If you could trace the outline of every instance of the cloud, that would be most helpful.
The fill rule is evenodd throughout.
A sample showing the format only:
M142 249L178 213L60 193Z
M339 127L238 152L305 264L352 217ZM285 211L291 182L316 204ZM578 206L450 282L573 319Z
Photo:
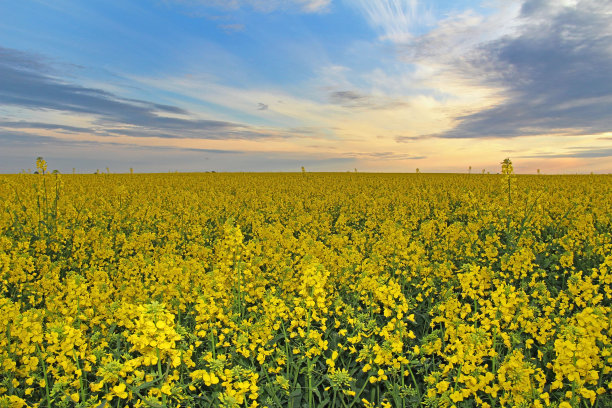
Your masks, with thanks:
M259 102L257 105L257 110L268 110L269 106L266 104Z
M432 25L435 20L431 9L425 8L419 0L347 0L346 3L356 8L366 19L370 25L381 33L381 39L396 42L405 42L413 37L413 32L417 29L424 26Z
M245 25L243 24L223 24L219 25L219 28L223 29L226 33L239 32L244 31L245 29Z
M398 143L408 143L414 141L430 138L430 136L424 135L422 136L398 136L394 137L394 140Z
M527 0L522 5L515 29L500 38L478 44L464 54L447 59L437 56L420 55L419 60L431 60L444 63L459 76L474 84L499 90L501 101L485 109L457 117L458 125L451 130L429 136L449 138L512 137L553 134L562 135L600 134L612 130L612 11L612 3L594 0L568 1L561 2L540 0ZM431 43L426 35L418 46L431 48Z
M12 128L23 129L40 129L49 130L72 133L83 133L90 132L92 129L87 128L71 126L59 124L43 123L39 122L17 121L0 121L0 129Z
M517 19L520 13L520 5L514 1L508 0L498 12L488 16L484 16L469 9L457 14L453 14L444 19L438 21L436 27L425 34L411 38L398 44L400 55L405 60L412 63L418 63L430 66L446 65L454 67L463 67L465 63L463 59L467 53L472 52L477 47L505 36L515 35L518 24Z
M34 144L38 145L43 144L54 143L63 143L62 139L51 137L38 136L30 134L25 132L17 131L2 131L0 134L0 141L3 147L14 146L30 146Z
M190 113L178 107L138 100L122 98L112 93L100 89L90 88L66 82L51 74L52 70L40 57L15 50L0 47L0 105L37 110L50 110L82 115L90 115L93 119L93 125L89 132L103 134L128 134L132 136L215 139L231 138L244 139L253 139L279 136L275 132L264 129L257 129L247 125L224 121L195 118L190 117ZM41 129L63 129L69 131L77 131L67 126L52 124L11 122L4 125L13 128L20 126Z
M122 148L127 148L146 149L160 151L167 150L201 152L219 154L242 154L246 152L238 150L215 149L197 148L189 148L177 146L158 146L142 145L134 143L122 142L117 142L102 140L81 140L67 139L51 136L40 136L20 131L5 132L0 132L0 141L4 147L15 146L23 146L40 148L45 145L56 147L75 147L110 146L118 146Z
M408 105L405 102L384 96L375 96L361 93L357 91L346 90L344 91L333 91L329 93L329 99L331 103L342 106L346 108L358 108L381 109L394 109Z
M571 152L563 153L545 153L530 155L519 156L519 158L536 158L540 159L555 158L603 158L612 157L612 147L574 147Z
M358 159L373 160L419 160L428 158L426 156L418 155L413 155L405 153L391 152L349 152L345 153L346 157Z
M361 107L367 105L369 97L365 95L352 91L334 91L336 92L331 92L329 96L330 102L347 107Z
M328 9L329 5L331 4L331 0L298 0L297 3L300 4L303 11L311 13L324 11Z
M331 3L331 0L168 0L172 2L184 4L191 6L198 6L226 10L238 9L245 7L251 8L257 11L267 13L277 11L297 11L305 13L314 13L326 11Z

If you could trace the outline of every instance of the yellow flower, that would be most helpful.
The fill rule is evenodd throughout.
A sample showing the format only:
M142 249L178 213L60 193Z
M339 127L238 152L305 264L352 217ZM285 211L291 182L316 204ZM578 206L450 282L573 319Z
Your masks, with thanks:
M121 383L118 385L113 387L112 389L115 395L121 399L125 399L128 397L128 393L126 391L126 387L125 383Z
M451 393L450 397L453 402L458 402L463 401L464 397L462 392L460 391L456 391L452 393Z
M436 386L438 393L442 394L443 393L449 388L450 383L447 381L440 381Z

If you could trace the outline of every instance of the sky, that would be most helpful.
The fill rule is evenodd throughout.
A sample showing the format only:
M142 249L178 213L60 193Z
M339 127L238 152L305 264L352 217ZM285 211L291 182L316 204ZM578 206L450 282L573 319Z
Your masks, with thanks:
M500 172L500 162L509 156L517 173L612 173L612 0L264 0L21 0L0 2L0 173L15 173L35 167L36 157L45 157L51 170L86 172L108 169L112 172L257 171L317 171L404 172Z

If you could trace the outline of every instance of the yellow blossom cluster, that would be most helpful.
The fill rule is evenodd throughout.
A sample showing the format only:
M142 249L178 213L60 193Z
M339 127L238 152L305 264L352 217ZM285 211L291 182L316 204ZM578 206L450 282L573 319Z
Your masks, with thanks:
M272 174L115 174L69 175L49 174L43 159L38 162L39 174L0 175L0 407L340 407L543 407L568 408L612 406L612 178L608 176L515 176L511 161L504 161L501 175L320 173Z

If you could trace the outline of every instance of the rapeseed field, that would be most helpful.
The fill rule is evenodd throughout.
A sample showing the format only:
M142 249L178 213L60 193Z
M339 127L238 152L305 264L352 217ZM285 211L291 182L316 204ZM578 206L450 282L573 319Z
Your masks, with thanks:
M38 161L38 174L2 175L0 184L0 407L513 407L612 407L612 176L514 176L511 161L505 161L500 175L460 174L263 173L259 174L112 174L70 175L50 174L43 159Z

